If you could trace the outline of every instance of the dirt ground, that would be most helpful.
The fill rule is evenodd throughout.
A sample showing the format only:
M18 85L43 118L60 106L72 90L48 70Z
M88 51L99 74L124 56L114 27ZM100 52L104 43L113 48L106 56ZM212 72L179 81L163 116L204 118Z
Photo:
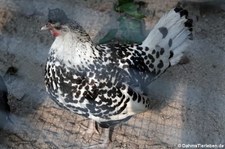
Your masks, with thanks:
M48 8L60 8L65 10L70 18L77 20L87 31L93 40L97 41L106 34L109 29L114 27L119 24L115 21L119 14L113 11L113 5L116 0L63 0L65 1L51 0L47 1L41 0L37 1L33 0L0 0L0 75L3 76L8 88L10 94L9 98L9 102L12 112L13 123L9 123L5 129L0 132L0 149L67 149L86 148L91 145L98 144L100 135L96 134L92 138L88 139L82 134L83 129L82 125L87 125L88 120L60 108L49 98L45 91L44 84L44 67L47 57L48 50L53 40L49 33L40 31L41 26L45 23L47 16ZM178 144L187 145L200 144L225 145L225 67L225 4L219 1L214 1L192 0L187 2L186 6L194 20L194 40L186 54L190 61L188 64L175 66L170 69L158 79L149 86L149 94L155 98L164 99L166 104L163 108L158 110L145 112L134 117L126 123L115 129L113 136L112 148L121 149L178 148ZM150 30L162 15L175 6L178 0L157 1L151 0L143 0L148 3L146 10L146 29ZM18 71L14 74L7 71L10 66L16 67Z

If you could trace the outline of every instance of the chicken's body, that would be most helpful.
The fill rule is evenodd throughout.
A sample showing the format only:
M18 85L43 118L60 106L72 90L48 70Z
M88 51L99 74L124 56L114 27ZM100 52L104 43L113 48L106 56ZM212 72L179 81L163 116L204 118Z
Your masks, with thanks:
M175 8L163 17L159 21L145 40L141 45L136 44L126 45L115 44L95 45L83 29L77 23L73 24L67 19L58 19L67 25L62 24L60 33L51 26L49 27L52 33L57 32L55 40L50 49L46 67L45 80L47 90L55 102L61 106L66 108L74 113L87 117L99 123L103 127L110 127L127 120L132 116L152 108L157 104L157 100L153 100L145 96L146 88L150 82L164 72L171 66L177 64L181 57L187 43L191 37L192 21L187 18L187 11L180 8ZM51 22L58 22L55 14L51 20L51 14L49 17ZM57 10L56 14L62 10Z

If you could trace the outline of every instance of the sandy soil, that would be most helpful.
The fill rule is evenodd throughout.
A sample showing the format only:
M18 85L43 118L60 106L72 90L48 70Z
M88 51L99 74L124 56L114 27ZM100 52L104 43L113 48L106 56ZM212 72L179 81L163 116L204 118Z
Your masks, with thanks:
M48 1L22 0L0 0L0 75L4 76L10 94L9 98L13 116L13 124L9 123L7 127L0 132L0 148L6 149L10 148L14 149L28 149L32 148L36 149L87 148L87 146L99 143L100 135L95 134L92 138L88 139L81 133L85 129L81 125L87 125L88 120L60 108L50 100L45 91L43 80L43 73L48 51L53 39L48 33L40 32L40 27L45 24L48 8L61 8L67 11L68 16L78 21L87 31L95 42L106 34L109 29L118 25L116 18L120 15L113 11L113 0L92 0L88 1L72 0L59 1L55 0ZM120 127L116 128L113 134L113 139L112 148L142 149L157 148L177 148L179 144L225 144L225 113L225 68L225 13L224 9L225 4L217 3L200 3L196 0L192 0L192 2L185 5L195 20L194 35L194 40L186 54L190 61L188 64L176 66L170 69L157 80L150 85L149 90L151 97L157 98L165 100L165 106L161 109L153 111L149 111L134 117ZM172 8L176 5L177 0L173 0L163 1L145 0L148 4L146 9L146 26L148 31L153 26L164 13ZM18 69L17 73L12 75L5 72L12 66Z

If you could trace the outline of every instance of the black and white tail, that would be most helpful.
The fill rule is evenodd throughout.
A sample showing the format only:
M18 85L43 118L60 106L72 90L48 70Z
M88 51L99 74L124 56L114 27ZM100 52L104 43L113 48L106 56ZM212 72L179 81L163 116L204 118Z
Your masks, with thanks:
M163 55L161 56L161 60L162 60L164 64L173 65L177 64L180 60L182 56L184 51L189 43L192 39L192 20L188 18L188 11L180 7L178 7L170 11L162 17L152 30L145 40L143 41L142 46L146 46L153 50L153 49L157 50L157 47L163 48L165 50Z

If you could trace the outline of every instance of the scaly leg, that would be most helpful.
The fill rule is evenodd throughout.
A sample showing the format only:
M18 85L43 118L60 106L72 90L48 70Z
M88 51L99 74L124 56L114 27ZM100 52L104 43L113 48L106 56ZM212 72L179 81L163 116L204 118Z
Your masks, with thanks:
M110 147L112 140L112 135L114 128L115 127L111 127L109 128L103 128L103 132L104 131L101 136L101 139L100 139L98 144L93 145L86 147L89 148L97 148L106 149L110 148Z
M94 120L90 120L88 126L86 133L90 134L94 134L95 133L99 134L99 130L97 129L97 125L95 121Z
M88 127L87 127L83 125L80 126L82 127L86 130L84 131L82 131L82 135L84 140L85 141L89 142L92 138L95 133L99 134L99 132L96 125L97 125L95 121L91 120L90 120L88 124Z

